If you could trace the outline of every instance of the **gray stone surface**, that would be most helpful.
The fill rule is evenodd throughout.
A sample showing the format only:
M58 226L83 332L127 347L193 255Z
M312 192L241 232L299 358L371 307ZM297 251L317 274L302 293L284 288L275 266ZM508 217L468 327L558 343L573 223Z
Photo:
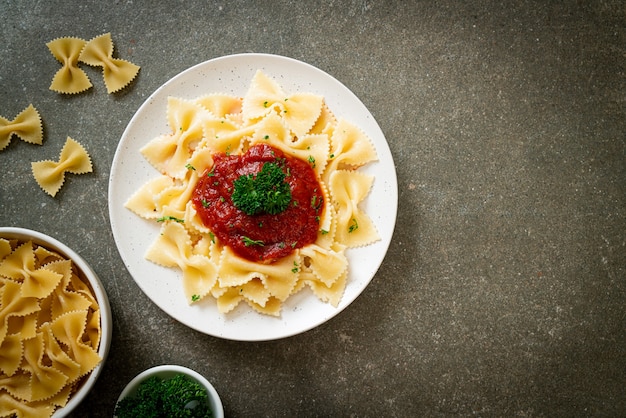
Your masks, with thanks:
M46 140L41 148L15 139L0 154L0 225L32 228L50 234L79 251L101 276L110 297L114 316L114 338L109 359L96 387L74 416L111 417L117 395L132 376L154 365L172 362L193 368L207 377L220 393L228 417L277 416L623 416L626 412L626 237L626 8L623 1L564 2L354 1L295 2L285 1L5 1L0 3L0 114L9 120L31 102L42 113ZM204 60L240 52L265 52L293 57L321 68L348 86L372 111L387 138L398 170L399 212L392 245L380 270L363 294L339 316L311 331L280 341L254 343L226 341L195 332L167 316L140 291L119 258L109 225L107 195L109 172L118 141L131 117L146 98L172 76ZM97 69L86 68L94 86L89 92L66 98L47 89L59 65L47 50L45 43L60 36L93 37L111 31L119 56L142 66L138 79L123 92L108 96ZM41 192L30 172L30 161L55 158L68 135L83 143L93 158L94 173L69 177L55 199Z

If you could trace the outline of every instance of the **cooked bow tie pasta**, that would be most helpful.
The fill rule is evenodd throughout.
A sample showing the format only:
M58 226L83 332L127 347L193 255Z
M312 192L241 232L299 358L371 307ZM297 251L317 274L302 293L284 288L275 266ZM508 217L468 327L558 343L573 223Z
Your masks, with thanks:
M279 316L282 305L288 297L308 286L320 300L337 306L345 289L349 267L345 252L348 248L368 245L380 239L375 226L359 204L369 193L374 178L359 171L361 167L378 159L373 143L362 130L347 120L336 117L320 95L299 92L287 94L277 82L261 71L257 71L244 98L212 93L192 100L169 97L166 116L172 131L150 140L141 150L142 155L161 174L146 183L129 198L125 207L142 217L162 224L160 234L147 250L146 259L163 266L182 270L182 287L189 303L197 303L209 296L215 299L219 312L228 313L243 301L260 313Z

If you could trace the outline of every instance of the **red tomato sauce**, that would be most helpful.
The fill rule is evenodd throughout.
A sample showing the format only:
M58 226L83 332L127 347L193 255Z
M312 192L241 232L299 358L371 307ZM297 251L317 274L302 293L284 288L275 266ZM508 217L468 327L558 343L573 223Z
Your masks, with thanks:
M294 157L287 156L280 150L265 144L253 145L244 155L229 155L222 153L214 155L214 164L210 171L203 173L194 191L192 199L194 206L204 225L210 229L220 241L231 248L240 256L255 262L271 263L290 254L296 249L316 241L319 228L319 216L323 210L324 200L321 186L310 163ZM275 215L264 213L249 215L237 208L231 198L234 181L243 175L259 173L265 162L280 162L286 175L285 180L291 188L292 200L284 211Z

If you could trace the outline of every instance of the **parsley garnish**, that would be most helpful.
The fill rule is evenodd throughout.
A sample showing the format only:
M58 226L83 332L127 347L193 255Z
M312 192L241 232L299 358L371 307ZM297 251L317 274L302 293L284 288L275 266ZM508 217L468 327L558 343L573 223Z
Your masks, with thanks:
M263 213L274 215L280 213L286 209L291 200L291 190L289 184L285 182L286 175L278 164L271 162L266 162L259 173L255 176L252 174L243 175L234 181L234 190L231 196L234 205L239 209L249 215L253 215Z
M253 245L264 246L264 242L261 240L254 240L246 236L243 236L242 239L244 243L245 246L251 246Z
M193 294L191 298L192 302L198 302L196 301L200 300L200 296L196 294Z
M351 233L358 229L358 224L356 219L354 217L352 220L352 224L349 226L348 231L350 233Z
M213 416L209 403L207 391L198 382L183 374L177 374L172 377L162 378L158 376L152 376L141 382L135 393L124 398L116 405L114 413L118 418L137 417L208 417Z
M184 220L173 216L165 216L163 217L159 218L158 217L157 222L171 221L174 221L180 223L184 223Z
M196 170L194 166L188 163L188 164L185 165L185 166L187 169L195 171Z

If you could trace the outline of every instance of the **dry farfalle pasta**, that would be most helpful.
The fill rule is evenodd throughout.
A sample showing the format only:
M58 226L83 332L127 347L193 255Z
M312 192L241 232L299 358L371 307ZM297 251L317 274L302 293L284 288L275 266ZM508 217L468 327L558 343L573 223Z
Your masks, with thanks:
M41 145L43 141L43 133L41 117L36 109L31 104L16 116L12 121L0 116L0 150L6 148L9 144L13 135L15 135L26 142L34 144Z
M52 40L46 44L52 54L63 66L57 72L53 78L50 89L59 93L73 94L82 92L92 87L92 85L87 75L82 69L78 67L78 58L86 43L83 39L72 37L65 37Z
M74 174L84 174L92 171L92 165L91 160L86 150L77 142L68 136L66 142L61 151L58 162L48 160L35 162L32 163L32 170L34 178L42 189L47 193L54 197L65 181L65 174L68 172Z
M357 126L334 115L319 95L298 92L288 95L273 78L258 70L244 98L213 93L190 101L172 97L167 102L167 118L171 131L151 140L141 149L141 153L161 175L146 183L126 202L126 207L141 217L162 223L161 232L146 252L146 258L157 264L182 270L182 288L190 304L212 296L220 313L227 313L243 302L262 314L279 316L282 305L290 296L308 286L321 301L338 306L348 280L348 262L345 249L367 245L380 239L375 226L359 205L369 193L374 178L358 171L360 167L377 160L377 153L369 137ZM197 198L202 184L213 184L216 188L228 180L216 173L216 161L240 157L252 150L269 149L274 161L285 165L287 158L306 164L319 185L310 199L290 200L290 207L312 207L315 211L312 242L300 245L281 236L270 242L248 236L257 232L247 228L245 237L232 232L225 238L206 224L203 217L210 208L219 208L234 199L232 190L212 201ZM226 241L232 237L246 246L287 248L288 252L270 260L243 256ZM263 219L249 215L258 230L270 228L269 222L280 222L262 213ZM241 217L226 226L233 232L246 217L241 211ZM304 230L303 223L288 223L289 229ZM288 168L285 176L295 176Z
M79 56L79 61L89 65L102 67L103 70L104 80L108 93L113 93L119 91L131 82L135 78L139 71L140 67L128 61L121 59L112 58L114 47L110 32L94 38L87 42Z
M140 67L123 59L113 58L114 45L110 33L106 33L88 41L77 37L68 37L58 38L46 44L52 54L63 66L57 72L53 78L50 89L59 93L72 94L83 92L93 86L86 73L79 66L79 62L92 66L102 67L105 85L109 94L116 92L127 86L138 74Z
M0 416L16 416L50 417L57 408L65 406L82 381L101 361L98 350L101 335L99 306L93 293L73 263L58 253L37 245L30 241L23 242L0 238Z

